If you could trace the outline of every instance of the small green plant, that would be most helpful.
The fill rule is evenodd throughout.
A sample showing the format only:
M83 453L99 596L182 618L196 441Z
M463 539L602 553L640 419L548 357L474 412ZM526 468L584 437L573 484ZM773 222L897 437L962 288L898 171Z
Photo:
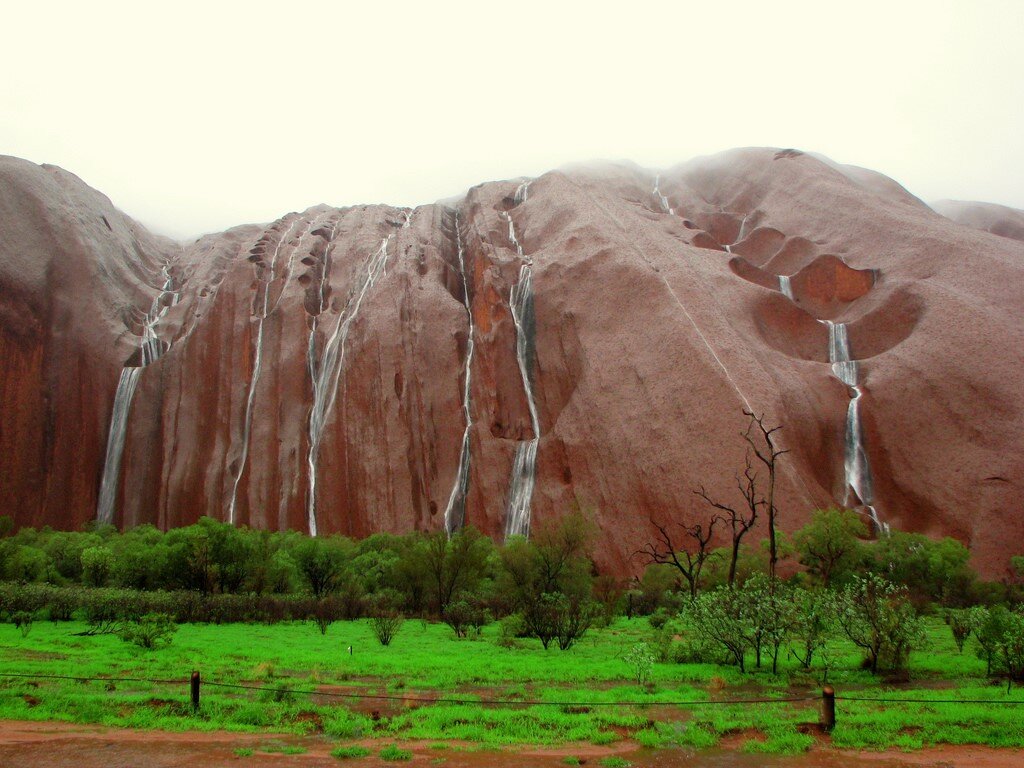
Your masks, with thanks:
M252 748L245 747L241 748L238 748L234 750L235 757L249 757L254 755L254 751Z
M370 750L365 747L356 745L350 746L340 746L331 751L331 756L339 760L354 759L365 757L370 754Z
M127 622L121 626L117 633L123 641L132 643L142 648L149 650L154 649L162 645L169 645L177 628L170 617L164 614L151 613L143 616L137 621Z
M629 768L632 764L627 760L618 756L610 756L601 759L598 763L605 768Z
M625 663L631 668L634 677L638 685L642 686L649 681L655 658L647 643L642 642L633 646L622 658Z
M385 747L378 754L381 760L386 761L408 761L412 759L413 755L411 751L401 749L397 745L393 744Z
M401 615L396 612L382 612L377 615L372 617L370 621L372 630L374 635L382 646L389 646L403 624L403 619Z
M563 758L562 763L566 765L576 766L581 765L581 761L578 757L570 755Z
M12 614L11 620L14 625L20 632L23 638L27 637L31 631L33 620L33 613L26 611L20 611Z
M280 743L271 743L259 746L259 751L267 753L274 754L295 755L307 753L307 748L297 745L291 745Z

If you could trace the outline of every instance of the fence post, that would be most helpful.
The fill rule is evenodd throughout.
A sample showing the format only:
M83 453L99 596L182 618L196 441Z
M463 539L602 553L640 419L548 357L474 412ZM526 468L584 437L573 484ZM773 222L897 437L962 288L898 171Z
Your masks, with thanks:
M822 727L826 732L830 732L834 729L836 721L835 708L835 690L830 686L825 686L822 690Z
M190 685L191 701L193 712L199 711L200 701L200 689L201 679L199 671L193 671L191 675Z

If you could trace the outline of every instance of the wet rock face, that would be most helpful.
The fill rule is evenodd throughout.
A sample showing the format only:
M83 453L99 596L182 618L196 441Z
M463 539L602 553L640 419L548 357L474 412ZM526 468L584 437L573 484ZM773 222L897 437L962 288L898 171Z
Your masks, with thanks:
M313 209L179 244L151 235L70 173L13 159L0 161L0 491L18 524L75 528L95 517L112 438L123 439L112 512L116 524L183 525L205 515L252 526L364 535L377 531L435 530L464 521L501 538L512 508L532 525L577 506L593 512L603 533L598 565L624 575L642 567L632 554L651 538L650 520L694 522L708 515L691 490L703 484L711 495L730 500L743 455L744 407L783 425L784 456L777 493L781 525L791 530L830 503L868 506L889 526L962 538L986 573L999 576L1024 535L1024 519L1016 512L1024 473L1024 355L1024 245L996 227L941 217L886 177L793 151L740 150L685 164L658 175L624 165L549 172L522 189L521 181L483 184L457 203L402 209L381 206ZM872 499L860 499L848 476L848 412L857 395L857 440L871 473ZM857 391L832 372L829 326L843 328ZM135 393L118 420L114 405L123 367L139 368ZM532 311L516 318L510 308L529 272ZM142 351L149 333L155 334L161 355ZM537 440L532 467L525 447Z

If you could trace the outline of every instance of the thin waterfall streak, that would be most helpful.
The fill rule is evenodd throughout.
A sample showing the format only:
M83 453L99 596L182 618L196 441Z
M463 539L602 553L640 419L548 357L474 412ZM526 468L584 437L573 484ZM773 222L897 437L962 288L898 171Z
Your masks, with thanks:
M787 298L792 301L794 300L794 296L791 283L791 277L787 275L778 275L779 287L779 291Z
M515 191L513 198L514 205L519 205L526 202L528 199L528 193L529 187L533 180L527 180L520 184Z
M864 392L859 384L859 363L851 357L847 324L825 320L829 334L829 359L834 376L850 388L853 394L848 405L844 441L844 476L847 489L853 492L858 502L867 508L876 532L883 534L888 531L888 525L882 522L874 505L873 479L864 442L860 411L860 401Z
M661 272L657 272L659 278L669 294L683 313L741 400L749 411L754 410L750 403L701 329L664 276ZM611 221L617 226L620 231L626 232L625 226L600 202L588 192L584 192L593 204ZM644 253L632 240L630 246L641 260L652 266ZM581 188L576 183L577 189Z
M317 536L316 501L316 476L320 445L326 421L335 403L339 378L344 363L345 345L349 331L369 290L385 271L388 254L387 247L392 235L383 239L380 248L367 259L366 267L355 292L349 299L324 347L320 360L316 360L315 335L318 324L315 318L309 341L308 358L313 387L313 400L309 420L309 450L307 462L309 474L309 485L307 501L307 513L310 536ZM324 286L322 280L320 288L320 307L322 315ZM334 230L332 226L331 235L333 240Z
M670 205L667 197L660 191L660 174L656 176L654 184L654 193L658 198L664 211L671 215L675 215L675 210Z
M126 367L122 369L115 396L108 436L104 466L97 508L97 522L101 524L112 524L113 520L127 426L127 419L142 367Z
M150 310L143 319L143 329L140 341L140 366L124 366L120 375L113 404L96 516L97 522L101 524L113 524L117 492L119 485L128 418L142 369L159 359L166 352L157 334L157 326L170 307L176 305L180 299L180 291L175 290L169 262L165 262L161 269L162 285L160 292L151 303ZM169 302L164 298L170 296Z
M472 421L471 402L471 378L475 344L474 341L475 329L461 238L458 210L455 210L455 230L459 271L463 290L463 303L467 314L468 330L467 350L464 365L464 376L462 404L465 423L457 474L445 511L445 528L449 536L462 528L465 520L465 507L469 481Z
M236 518L236 505L239 483L246 466L251 433L254 398L262 368L262 350L264 330L264 323L269 313L269 299L270 285L276 278L276 265L281 248L288 240L296 225L295 222L286 229L277 244L271 259L268 279L264 280L257 290L262 289L262 306L257 315L257 328L253 368L248 390L243 426L241 455L234 475L228 510L228 522L234 526Z
M530 415L533 438L527 441L520 441L517 447L512 470L506 524L506 536L515 535L528 536L530 531L531 505L532 495L535 484L535 463L540 434L540 424L529 373L528 362L533 353L532 334L533 306L532 269L527 263L520 268L519 282L510 290L509 305L516 331L516 354Z

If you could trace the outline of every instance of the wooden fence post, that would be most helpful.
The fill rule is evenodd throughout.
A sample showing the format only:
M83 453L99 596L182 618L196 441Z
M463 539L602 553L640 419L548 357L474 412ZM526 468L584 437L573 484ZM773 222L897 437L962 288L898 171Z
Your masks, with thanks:
M834 729L836 721L835 708L835 690L830 686L825 686L822 690L822 727L826 732L830 732Z
M201 679L199 671L193 671L191 675L190 686L192 711L196 713L199 709L200 703L200 689Z

